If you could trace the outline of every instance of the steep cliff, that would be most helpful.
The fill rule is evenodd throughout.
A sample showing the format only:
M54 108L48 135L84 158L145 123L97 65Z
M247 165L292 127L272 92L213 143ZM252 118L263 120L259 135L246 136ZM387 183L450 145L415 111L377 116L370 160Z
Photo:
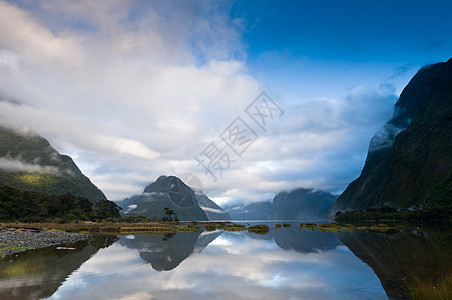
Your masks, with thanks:
M452 190L452 58L449 62L422 67L404 89L395 105L393 116L371 140L365 165L359 178L352 182L334 204L329 214L331 218L338 211L358 210L373 207L389 206L396 208L428 207L434 203L448 203Z

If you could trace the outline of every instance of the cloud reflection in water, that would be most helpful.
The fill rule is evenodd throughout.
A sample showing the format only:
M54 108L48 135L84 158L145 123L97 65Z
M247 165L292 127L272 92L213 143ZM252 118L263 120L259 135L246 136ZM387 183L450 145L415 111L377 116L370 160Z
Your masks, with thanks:
M295 233L302 231L281 229L264 236L242 233L224 232L220 235L214 233L213 239L200 234L197 241L192 239L184 239L184 235L193 234L180 232L165 242L162 235L138 235L133 239L123 237L109 248L101 250L70 276L50 299L234 299L363 299L385 299L386 295L377 277L370 267L361 261L332 234L307 231L303 231L303 240ZM147 256L153 260L169 258L176 261L174 269L166 271L156 271L144 260ZM323 247L316 241L314 251L300 251L289 245L306 243L302 249L307 250L315 240L309 234L322 234ZM191 241L191 244L179 244L174 242L172 247L180 247L174 251L169 247L171 239ZM186 253L179 248L192 249L189 256L178 256L177 253ZM285 250L277 245L285 245Z

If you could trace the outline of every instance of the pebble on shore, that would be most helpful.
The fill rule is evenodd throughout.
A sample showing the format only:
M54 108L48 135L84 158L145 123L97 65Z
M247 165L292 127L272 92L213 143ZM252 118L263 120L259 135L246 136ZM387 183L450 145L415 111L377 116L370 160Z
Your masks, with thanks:
M61 232L44 231L38 232L24 230L26 231L8 231L0 232L0 254L4 256L15 253L34 249L41 248L79 241L89 238L91 236L84 234Z

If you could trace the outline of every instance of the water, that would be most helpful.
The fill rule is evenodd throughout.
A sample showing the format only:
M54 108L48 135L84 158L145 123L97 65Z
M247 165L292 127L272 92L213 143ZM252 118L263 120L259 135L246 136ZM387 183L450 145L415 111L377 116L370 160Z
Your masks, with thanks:
M100 236L71 246L76 250L48 248L10 256L0 262L0 299L230 299L385 299L389 297L406 297L409 292L406 285L407 277L420 277L424 280L437 280L452 270L450 231L431 231L407 230L402 232L380 233L364 231L333 233L294 228L282 228L263 235L244 232L182 232L164 235L131 235L115 237Z

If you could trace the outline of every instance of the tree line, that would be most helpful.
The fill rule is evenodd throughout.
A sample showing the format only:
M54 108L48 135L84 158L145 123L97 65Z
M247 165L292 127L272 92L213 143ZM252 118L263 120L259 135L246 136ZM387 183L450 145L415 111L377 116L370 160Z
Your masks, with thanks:
M116 218L120 218L120 212L121 208L112 201L106 200L99 200L94 204L84 197L74 196L68 193L56 195L52 194L45 194L37 192L19 190L8 187L0 187L0 222L53 222L62 223L74 221L99 221Z

